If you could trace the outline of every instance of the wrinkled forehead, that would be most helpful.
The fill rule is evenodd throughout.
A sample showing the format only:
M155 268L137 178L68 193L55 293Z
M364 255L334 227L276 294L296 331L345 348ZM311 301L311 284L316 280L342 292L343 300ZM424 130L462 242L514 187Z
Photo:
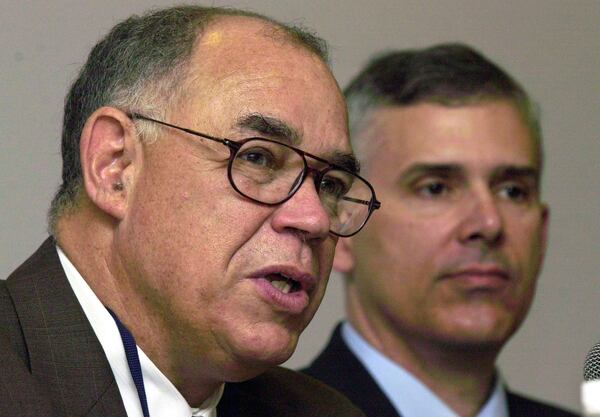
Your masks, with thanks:
M509 102L496 101L484 103L454 107L428 103L402 107L398 106L380 108L372 113L368 129L363 130L361 140L367 139L372 146L369 151L369 159L381 162L387 160L398 168L415 163L445 163L470 165L482 167L501 164L505 165L528 166L540 171L539 145L520 116L517 109Z
M237 122L251 114L255 114L280 120L298 133L300 147L310 152L350 152L348 137L346 107L341 92L327 65L316 54L294 41L277 26L254 18L242 17L228 17L215 22L209 26L199 40L192 58L189 71L189 91L186 95L190 113L204 126L210 124L214 134L229 135L235 132Z

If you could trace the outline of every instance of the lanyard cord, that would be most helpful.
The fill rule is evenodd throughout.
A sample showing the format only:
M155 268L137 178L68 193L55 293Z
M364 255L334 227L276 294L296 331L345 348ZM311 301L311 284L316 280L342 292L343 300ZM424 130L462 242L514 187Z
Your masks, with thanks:
M141 367L135 339L129 330L123 325L114 312L107 308L108 311L114 319L120 334L125 352L128 364L132 378L135 384L144 417L149 417L149 413L147 400Z

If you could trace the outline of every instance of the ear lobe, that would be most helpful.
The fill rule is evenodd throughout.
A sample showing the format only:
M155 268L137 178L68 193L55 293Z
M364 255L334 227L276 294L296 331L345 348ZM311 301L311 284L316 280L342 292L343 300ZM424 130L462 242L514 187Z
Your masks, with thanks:
M118 109L107 107L102 107L94 112L87 120L82 133L80 144L80 154L84 186L89 199L102 211L117 219L121 220L125 213L128 192L132 182L130 177L133 173L132 164L139 152L136 151L136 144L135 127L127 115Z
M354 269L355 263L354 256L352 250L352 236L347 238L340 238L337 243L336 248L333 264L333 268L337 271L344 274L351 274Z

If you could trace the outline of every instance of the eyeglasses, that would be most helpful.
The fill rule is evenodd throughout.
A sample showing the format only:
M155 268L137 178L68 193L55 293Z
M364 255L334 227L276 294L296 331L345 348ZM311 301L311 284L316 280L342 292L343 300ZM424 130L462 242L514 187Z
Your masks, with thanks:
M255 202L267 205L278 205L290 199L300 189L307 176L312 175L319 198L330 219L330 233L342 237L348 237L357 233L366 223L373 211L380 208L381 204L376 198L374 190L370 183L358 175L338 165L289 145L265 138L253 137L237 141L205 134L158 120L136 113L129 113L129 118L149 121L188 133L195 136L211 140L227 146L230 152L228 168L228 179L234 190L243 196ZM310 167L307 162L306 156L326 165L325 169L317 169Z

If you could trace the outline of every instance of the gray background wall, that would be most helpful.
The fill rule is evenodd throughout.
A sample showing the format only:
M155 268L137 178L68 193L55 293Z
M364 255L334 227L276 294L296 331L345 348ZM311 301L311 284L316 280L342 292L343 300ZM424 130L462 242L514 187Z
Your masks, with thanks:
M543 192L551 207L550 245L535 304L525 325L502 353L500 363L503 374L513 388L577 409L582 365L586 352L600 337L598 272L600 268L600 162L600 0L415 1L411 0L302 0L270 0L238 1L214 1L212 4L247 7L282 20L303 23L330 41L334 72L343 86L374 51L390 48L418 47L444 41L464 41L476 46L516 76L542 105L547 161ZM0 6L0 226L0 276L4 277L32 252L45 236L45 213L60 176L59 136L63 96L91 47L117 20L150 7L172 4L166 0L56 0L50 1L2 0ZM342 314L341 277L333 275L324 304L288 365L294 367L306 364L324 344L331 328Z

